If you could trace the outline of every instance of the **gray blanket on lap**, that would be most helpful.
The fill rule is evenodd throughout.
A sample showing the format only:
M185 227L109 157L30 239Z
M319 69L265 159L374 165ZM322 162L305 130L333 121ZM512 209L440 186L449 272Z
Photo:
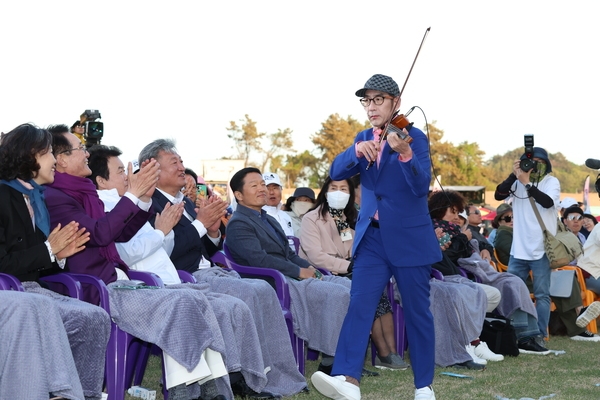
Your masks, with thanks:
M323 280L313 279L296 280L291 278L286 278L289 286L295 334L307 342L308 347L328 355L335 355L339 334L346 315L350 299L350 293L351 281L346 278L330 275L332 276L323 276Z
M143 340L157 345L190 372L199 363L202 354L207 347L224 355L225 351L225 345L215 316L208 300L199 290L192 291L188 290L180 291L165 289L118 289L119 285L129 285L131 281L117 281L108 285L111 314L112 318L121 329Z
M103 375L105 364L106 345L110 335L110 319L107 313L101 308L79 300L64 296L43 288L37 282L23 282L23 286L28 293L35 293L51 298L62 319L67 335L84 394L89 399L100 399L102 392Z
M437 365L444 367L472 360L465 348L470 342L478 338L483 326L487 305L487 298L484 290L465 278L455 275L444 277L444 282L434 279L430 280L430 309L434 317L435 335L435 361Z
M50 392L68 399L83 400L83 390L78 378L78 373L72 358L68 340L59 314L51 299L39 295L6 290L0 292L0 330L2 337L2 344L0 348L0 358L2 362L0 377L0 399L47 399Z
M266 375L267 381L266 386L258 383L255 377L250 376L242 369L242 373L248 384L256 392L267 391L277 395L288 396L298 393L307 386L305 378L299 373L282 311L275 291L266 281L258 279L242 279L235 271L215 267L194 271L195 278L200 282L208 283L213 292L229 295L241 300L248 306L252 315L260 343L259 347L239 349L248 352L243 357L256 357L268 371Z
M458 264L463 268L472 273L481 280L482 283L495 287L501 292L501 301L497 308L498 312L504 317L509 318L515 310L520 309L533 316L537 319L537 313L534 305L531 299L529 291L525 283L519 277L507 272L500 273L493 268L489 263L482 259L478 253L474 253L471 257L458 259Z

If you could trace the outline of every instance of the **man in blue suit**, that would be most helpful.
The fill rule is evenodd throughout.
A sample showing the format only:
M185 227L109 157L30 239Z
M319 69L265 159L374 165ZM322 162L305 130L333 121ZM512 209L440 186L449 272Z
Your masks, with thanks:
M360 400L359 384L364 355L374 314L382 291L393 274L402 297L415 384L415 400L436 400L431 385L434 373L434 331L433 318L429 308L430 278L431 264L441 260L441 253L428 212L427 199L431 177L427 137L418 129L410 126L396 132L388 131L387 140L378 141L400 106L400 93L397 83L390 77L378 74L373 76L356 92L373 127L357 134L353 145L336 157L329 171L333 180L342 180L361 173L362 201L357 224L353 252L354 262L350 304L338 342L332 376L317 372L310 378L318 391L330 398Z

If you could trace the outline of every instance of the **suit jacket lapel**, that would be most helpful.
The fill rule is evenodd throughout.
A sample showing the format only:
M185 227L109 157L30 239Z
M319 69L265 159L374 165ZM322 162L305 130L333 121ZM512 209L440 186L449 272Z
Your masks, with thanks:
M185 197L184 198L184 206L185 210L192 218L196 218L195 206L189 198Z

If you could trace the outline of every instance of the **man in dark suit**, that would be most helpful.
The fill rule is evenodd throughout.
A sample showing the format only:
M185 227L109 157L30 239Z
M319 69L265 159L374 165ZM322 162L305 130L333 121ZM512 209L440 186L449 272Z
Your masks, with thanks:
M324 354L320 370L326 371L333 361L339 333L348 307L351 281L347 278L332 275L324 276L306 260L300 257L289 247L286 235L278 221L266 213L262 207L267 203L267 190L263 176L258 169L249 167L236 172L229 183L236 198L238 205L227 226L227 244L235 261L242 264L278 270L286 276L290 292L294 329L297 335L307 342L308 347L319 351ZM366 343L362 348L363 360ZM362 372L362 363L359 376Z
M343 180L360 173L362 198L352 253L354 258L352 298L338 344L336 361L332 373L335 377L325 377L318 372L311 378L319 392L333 398L341 393L352 399L360 397L359 382L363 353L355 350L363 349L368 339L373 316L382 290L393 275L401 292L415 386L415 400L436 400L431 385L434 373L434 332L433 319L429 306L431 264L440 261L442 257L429 214L427 199L431 177L431 166L427 137L419 129L409 126L404 130L391 123L400 106L400 93L397 83L389 76L375 74L356 93L373 127L357 134L353 145L336 157L330 169L330 177L335 180Z
M265 345L261 348L266 366L275 361L279 368L291 373L290 369L296 366L289 363L292 348L290 342L282 343L276 348L269 344L276 343L287 336L287 328L276 293L266 281L255 279L241 279L235 272L227 271L212 264L210 257L216 253L222 244L220 230L221 218L226 212L227 204L220 197L214 195L203 201L202 207L196 208L189 198L185 197L181 191L185 184L185 168L172 140L158 139L145 146L139 156L140 160L154 158L160 163L161 169L155 192L152 196L154 210L159 214L168 202L173 204L184 202L184 214L173 228L174 236L174 245L170 257L176 268L193 273L198 281L209 283L212 291L233 296L245 302L251 310L261 341ZM269 393L257 393L237 386L232 376L232 386L237 394L257 398L269 398ZM304 377L288 379L295 391L301 390L305 385Z

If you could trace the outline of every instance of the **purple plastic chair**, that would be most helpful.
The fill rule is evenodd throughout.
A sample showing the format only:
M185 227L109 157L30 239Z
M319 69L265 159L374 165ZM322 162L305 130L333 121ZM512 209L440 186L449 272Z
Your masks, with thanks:
M295 249L295 253L298 254L299 254L300 244L300 240L298 237L294 236L287 236L288 240L291 240L293 243Z
M113 400L124 400L126 390L131 386L139 359L147 358L147 354L152 345L120 329L115 323L111 321L111 335L107 346L105 374L106 378L106 388L109 398ZM100 300L98 305L110 314L110 305L107 287L102 280L94 276L82 274L67 273L54 276L68 275L73 278L91 290L97 291ZM156 274L131 270L128 273L129 279L140 280L151 286L163 286L162 280Z
M3 290L12 290L24 292L24 289L19 279L18 279L12 275L3 273L0 273L0 289Z
M290 338L297 365L300 373L304 375L305 367L305 360L304 341L295 335L293 325L293 319L290 306L290 297L288 285L284 275L279 271L273 269L249 266L243 266L235 262L226 244L224 242L222 251L215 253L211 259L214 262L236 271L241 276L245 278L256 278L268 280L273 285L280 303Z

